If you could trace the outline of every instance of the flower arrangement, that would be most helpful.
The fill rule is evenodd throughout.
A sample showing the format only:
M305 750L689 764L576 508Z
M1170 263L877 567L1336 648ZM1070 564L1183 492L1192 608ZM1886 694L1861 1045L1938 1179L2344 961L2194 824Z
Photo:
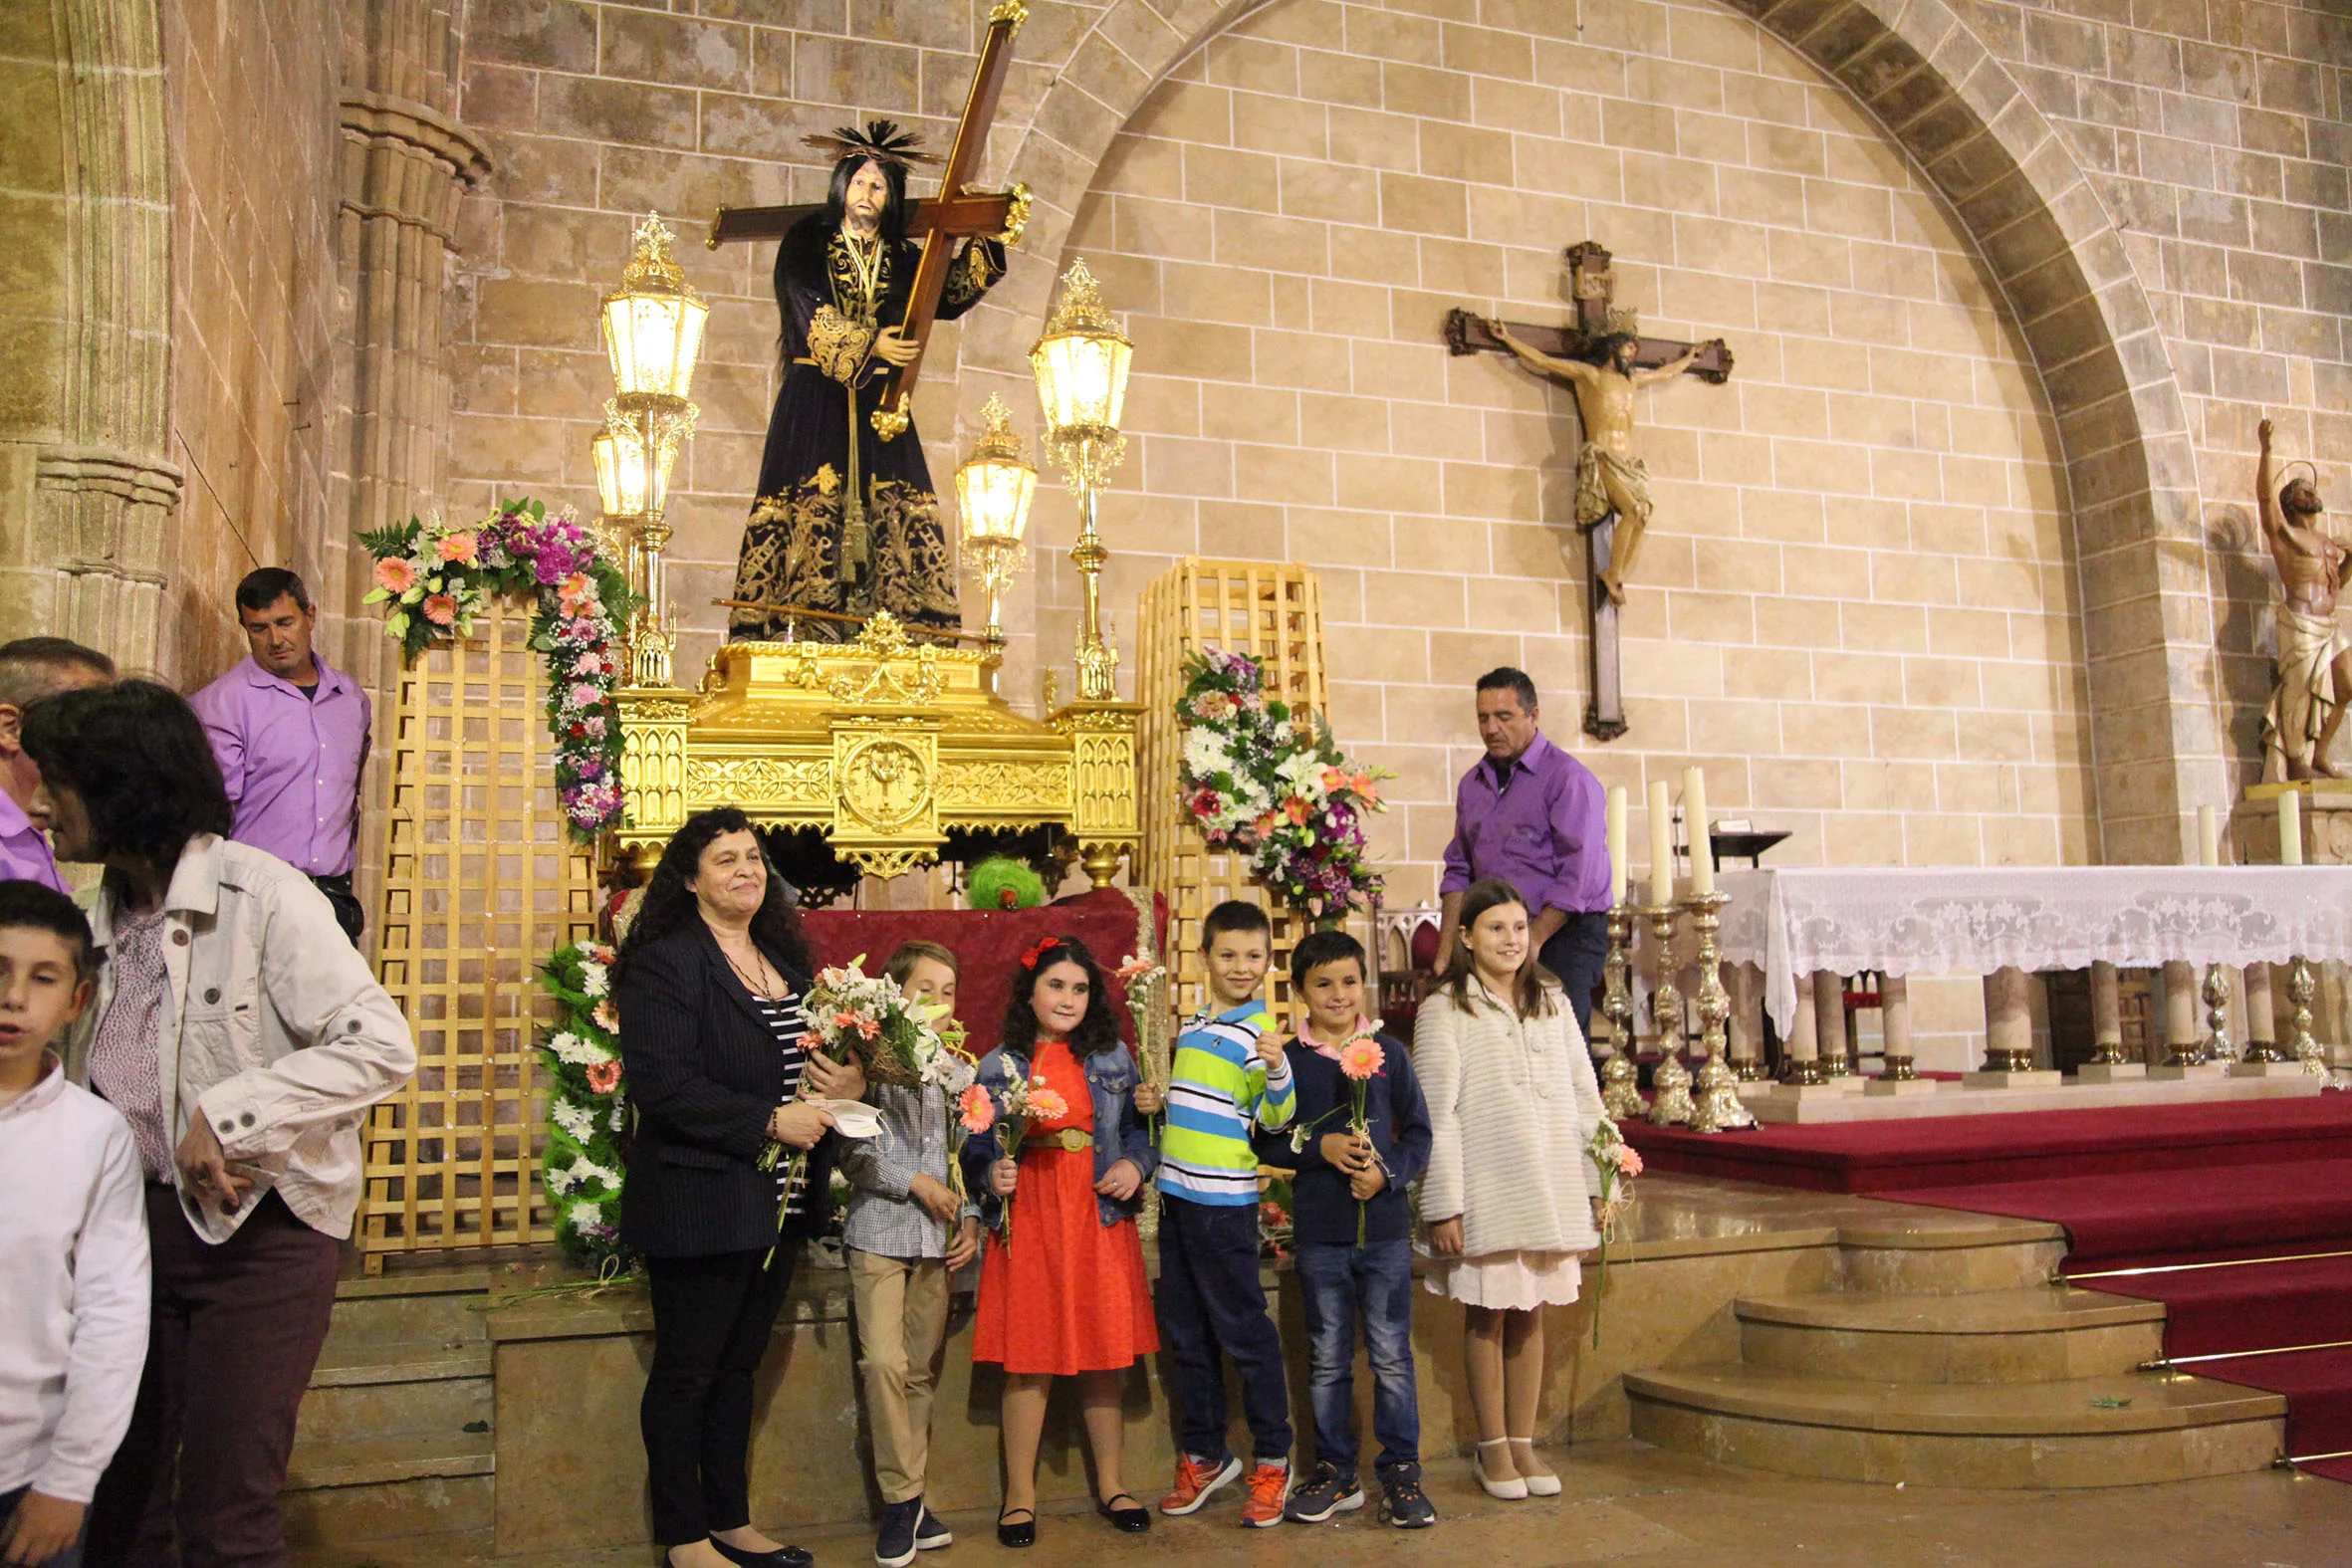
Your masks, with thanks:
M1176 717L1186 730L1179 783L1187 810L1212 847L1242 850L1262 883L1288 904L1318 919L1334 916L1381 887L1380 877L1370 868L1362 816L1385 809L1377 787L1388 772L1360 767L1340 752L1320 719L1265 696L1260 664L1238 653L1209 650L1189 655Z
M1586 1152L1599 1173L1600 1185L1598 1227L1601 1241L1599 1272L1594 1296L1593 1343L1597 1348L1600 1338L1609 1244L1613 1239L1622 1209L1633 1200L1632 1181L1642 1173L1643 1162L1639 1152L1626 1142L1615 1122L1604 1115L1587 1143Z
M619 680L618 626L635 605L623 573L595 533L564 509L551 516L539 501L509 501L479 523L459 529L415 518L358 536L375 560L374 586L363 601L389 605L384 627L410 662L439 642L470 635L474 621L498 594L532 595L536 601L529 643L547 658L547 718L557 746L556 780L572 835L587 843L621 819L622 801L618 770L623 741L612 693Z
M847 965L823 969L802 1000L801 1011L811 1036L835 1060L857 1059L870 1083L903 1086L938 1084L953 1098L973 1082L974 1062L964 1047L965 1032L950 1019L948 1008L913 1003L888 976L865 976L862 954Z
M626 1259L618 1229L618 1207L624 1176L618 1140L626 1122L626 1096L609 981L612 949L587 942L560 949L540 969L543 987L558 1001L558 1017L537 1039L549 1081L549 1130L541 1174L555 1218L558 1242L569 1255L599 1267Z

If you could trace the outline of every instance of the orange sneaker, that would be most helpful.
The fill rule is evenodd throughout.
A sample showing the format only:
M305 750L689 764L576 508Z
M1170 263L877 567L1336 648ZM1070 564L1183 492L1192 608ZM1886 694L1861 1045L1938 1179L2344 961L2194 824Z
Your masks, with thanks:
M1203 1461L1189 1455L1179 1453L1174 1487L1159 1503L1160 1512L1169 1515L1187 1515L1199 1509L1209 1496L1241 1474L1242 1464L1239 1458L1229 1456L1222 1461Z
M1241 1522L1245 1527L1260 1528L1271 1527L1283 1522L1291 1478L1290 1467L1286 1464L1259 1461L1246 1479L1247 1496L1243 1508Z

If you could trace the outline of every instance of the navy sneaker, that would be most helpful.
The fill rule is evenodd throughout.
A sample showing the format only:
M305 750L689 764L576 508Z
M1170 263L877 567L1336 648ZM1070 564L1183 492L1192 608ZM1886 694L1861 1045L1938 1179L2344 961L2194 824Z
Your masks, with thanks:
M1420 1466L1416 1463L1399 1465L1379 1473L1382 1496L1381 1518L1394 1527L1410 1529L1429 1527L1437 1521L1436 1511L1422 1489Z
M1360 1509L1364 1504L1364 1495L1356 1476L1340 1471L1334 1464L1324 1461L1318 1463L1305 1481L1292 1492L1285 1511L1288 1518L1294 1522L1318 1523L1328 1519L1335 1513Z
M917 1499L918 1517L914 1529L914 1544L918 1550L927 1551L952 1545L954 1537L944 1522L928 1509L927 1499Z
M886 1504L876 1542L874 1556L881 1568L904 1568L913 1561L917 1553L917 1522L923 1512L920 1498Z

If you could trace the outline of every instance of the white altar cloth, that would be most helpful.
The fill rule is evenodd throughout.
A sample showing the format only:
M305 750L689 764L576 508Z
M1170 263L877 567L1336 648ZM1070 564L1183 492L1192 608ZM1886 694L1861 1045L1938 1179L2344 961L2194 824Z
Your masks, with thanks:
M2153 968L2172 960L2200 965L2352 959L2352 866L1865 868L1785 867L1719 873L1718 887L1731 898L1723 913L1722 944L1726 962L1758 964L1764 973L1764 1007L1784 1038L1794 1025L1798 977L1811 972L1986 975L2007 965L2023 970L2084 969L2097 959L2125 968Z

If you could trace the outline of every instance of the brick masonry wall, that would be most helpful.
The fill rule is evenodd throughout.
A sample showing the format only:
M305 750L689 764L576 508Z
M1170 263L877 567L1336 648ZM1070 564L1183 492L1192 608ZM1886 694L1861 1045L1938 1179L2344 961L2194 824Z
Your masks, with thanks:
M334 425L335 215L338 201L336 89L341 17L334 5L250 7L210 0L163 8L171 108L173 328L170 455L187 473L177 517L159 659L168 677L191 690L245 655L231 600L237 580L256 565L282 563L318 579L324 555L345 545L330 519L329 445Z
M2167 333L2198 458L2226 724L2242 783L2258 777L2258 718L2270 690L2274 580L2251 505L2255 427L2266 412L2278 420L2281 455L2316 459L2331 511L2352 507L2352 341L2343 331L2352 295L2352 14L2329 0L2067 0L2055 6L1961 0L1958 9L2060 130L2101 191Z

